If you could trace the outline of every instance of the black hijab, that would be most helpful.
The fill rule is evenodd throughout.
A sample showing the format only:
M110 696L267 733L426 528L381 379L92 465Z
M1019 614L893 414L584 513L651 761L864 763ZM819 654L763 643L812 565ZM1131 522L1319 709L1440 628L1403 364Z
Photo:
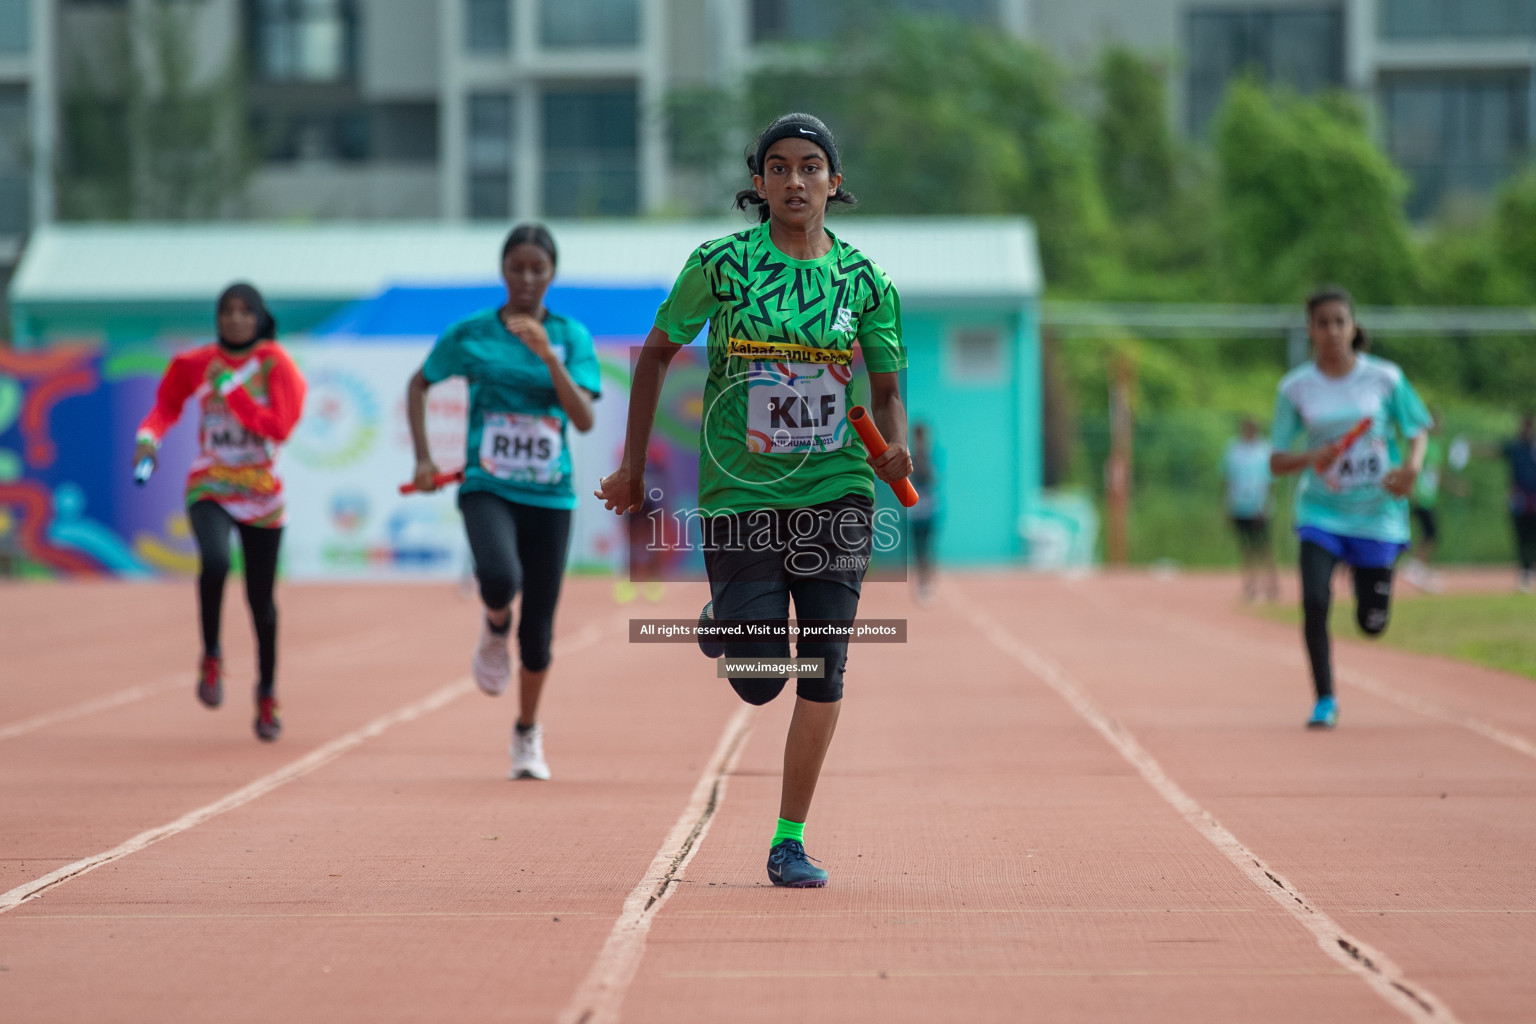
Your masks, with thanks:
M277 330L275 321L258 290L248 283L238 282L227 287L220 295L216 305L216 325L217 314L223 310L228 300L238 298L255 314L257 322L255 335L249 342L238 344L229 341L219 334L219 343L227 350L234 352L245 351L258 342L264 340L275 340Z

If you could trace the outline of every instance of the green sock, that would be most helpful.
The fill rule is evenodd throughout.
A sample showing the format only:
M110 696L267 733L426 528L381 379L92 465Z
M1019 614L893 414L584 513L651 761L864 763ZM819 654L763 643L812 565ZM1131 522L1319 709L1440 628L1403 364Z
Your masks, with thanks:
M782 818L777 818L777 826L769 846L775 846L785 839L792 839L803 844L803 838L805 823L789 821Z

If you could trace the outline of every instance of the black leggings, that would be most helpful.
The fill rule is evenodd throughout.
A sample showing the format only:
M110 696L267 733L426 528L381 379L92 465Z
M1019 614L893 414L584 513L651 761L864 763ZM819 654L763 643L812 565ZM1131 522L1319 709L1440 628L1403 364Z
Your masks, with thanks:
M861 593L844 581L798 577L784 582L732 581L728 584L712 582L712 616L717 620L782 622L788 619L790 601L793 597L796 621L831 620L845 623L855 619ZM797 658L824 658L823 675L820 679L806 678L797 680L797 696L820 704L841 701L849 640L845 638L801 638L796 645ZM723 655L728 658L788 659L790 651L788 639L726 642ZM764 705L780 695L787 682L786 678L731 678L729 683L743 700L754 705Z
M1529 572L1536 568L1536 512L1514 513L1512 518L1516 539L1517 557L1522 569Z
M1310 662L1315 690L1318 697L1331 696L1333 692L1330 640L1328 626L1332 576L1339 559L1324 548L1309 541L1302 541L1300 555L1304 638ZM1352 567L1356 602L1356 615L1358 627L1368 636L1379 636L1389 625L1393 569Z
M274 600L274 591L282 528L258 527L236 521L222 506L211 500L200 500L189 506L188 516L200 553L199 593L204 655L219 655L223 591L230 565L230 537L232 529L238 529L244 560L245 587L258 648L258 693L266 698L273 695L275 683L277 612Z
M460 492L458 499L484 605L493 611L508 607L518 592L523 593L517 633L521 665L531 672L541 672L550 665L553 624L565 567L572 511L543 508L512 502L485 491Z

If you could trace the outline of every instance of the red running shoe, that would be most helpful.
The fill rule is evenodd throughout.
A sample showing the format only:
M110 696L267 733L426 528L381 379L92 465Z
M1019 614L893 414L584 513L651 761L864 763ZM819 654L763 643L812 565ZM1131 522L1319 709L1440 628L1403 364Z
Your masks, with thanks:
M208 708L216 708L221 705L223 697L222 663L220 655L205 655L201 660L196 691L198 699Z
M279 738L282 728L278 704L275 697L257 697L257 714L254 724L254 730L257 737L265 742L272 742Z

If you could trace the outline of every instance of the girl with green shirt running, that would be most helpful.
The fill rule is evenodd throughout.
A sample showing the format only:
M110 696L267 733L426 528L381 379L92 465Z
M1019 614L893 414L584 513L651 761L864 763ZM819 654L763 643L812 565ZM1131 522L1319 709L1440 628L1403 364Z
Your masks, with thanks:
M502 269L508 301L498 309L481 311L449 327L407 387L408 416L416 458L414 484L420 491L433 491L438 473L427 444L425 401L428 388L451 376L463 376L468 382L467 462L458 496L485 611L472 667L477 685L490 696L500 695L510 683L511 600L523 594L518 628L520 708L511 741L511 778L550 778L536 713L550 666L553 622L566 560L575 495L566 425L586 433L593 425L593 402L600 395L600 373L592 337L579 321L546 310L542 301L555 273L557 255L553 237L540 225L520 225L511 232L503 246Z
M882 269L824 228L828 204L856 201L843 189L837 149L827 125L808 114L787 114L765 129L747 160L754 187L737 194L738 208L757 207L760 225L702 245L689 258L657 317L635 367L622 465L602 481L596 495L618 514L640 510L645 497L645 454L669 360L708 323L708 368L701 429L699 502L705 518L705 563L713 598L705 614L723 622L787 622L791 599L798 623L853 620L871 550L875 476L892 483L911 474L906 415L899 394L899 371L906 367L897 293ZM805 854L802 831L839 714L847 640L801 637L797 657L822 659L822 676L801 675L785 749L780 818L769 847L768 874L774 885L793 887L824 887L828 875ZM869 458L848 424L855 341L867 366L872 416L890 446L879 458ZM787 659L786 639L700 644L713 657ZM779 695L788 680L781 678L731 678L731 686L748 702L759 706Z

